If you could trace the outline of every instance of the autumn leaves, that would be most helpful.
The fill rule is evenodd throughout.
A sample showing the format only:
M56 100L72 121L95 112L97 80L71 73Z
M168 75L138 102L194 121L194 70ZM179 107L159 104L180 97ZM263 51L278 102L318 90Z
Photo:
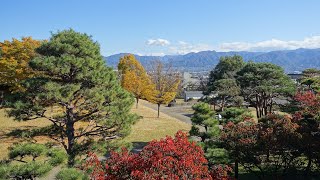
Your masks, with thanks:
M139 99L144 99L148 101L158 105L158 116L159 118L160 106L162 104L167 104L171 102L175 98L180 82L180 74L174 71L171 66L164 64L159 61L152 61L150 71L147 73L144 68L137 59L133 55L129 54L122 57L118 65L118 68L121 80L121 84L123 88L130 92L135 96L136 100L136 107L138 108Z
M11 90L17 90L22 87L18 84L23 80L31 76L35 73L29 66L29 61L35 57L36 55L35 49L41 45L41 41L35 40L30 37L25 37L20 40L13 38L12 41L8 41L0 42L1 55L0 56L0 84Z

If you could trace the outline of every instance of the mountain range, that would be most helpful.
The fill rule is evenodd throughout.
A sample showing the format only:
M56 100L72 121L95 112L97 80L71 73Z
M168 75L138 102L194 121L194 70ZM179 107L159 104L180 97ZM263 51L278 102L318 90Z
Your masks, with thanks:
M285 72L290 73L298 73L307 68L320 68L320 49L298 49L294 50L284 50L265 52L255 52L241 51L237 52L235 51L227 52L207 51L203 51L195 53L190 53L183 55L176 55L154 56L144 56L134 55L141 63L144 67L148 69L150 62L154 60L159 60L165 63L169 63L176 69L182 71L208 71L212 70L219 61L219 58L223 56L229 56L238 55L242 56L245 61L264 62L268 62L276 64L284 68ZM116 68L120 58L121 57L129 53L121 53L105 57L104 57L108 66Z

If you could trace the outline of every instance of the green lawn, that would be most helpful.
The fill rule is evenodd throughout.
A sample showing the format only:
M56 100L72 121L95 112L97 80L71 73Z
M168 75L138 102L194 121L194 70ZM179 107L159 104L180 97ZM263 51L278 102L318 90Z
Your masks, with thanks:
M141 104L140 104L138 109L133 108L132 111L137 114L143 117L143 118L138 121L132 128L132 131L129 136L127 136L124 140L127 142L148 142L154 139L159 139L163 138L167 135L173 136L179 130L183 130L181 131L187 132L191 129L191 125L180 121L172 117L162 113L160 114L160 118L157 118L157 111L154 110L150 108L146 107Z

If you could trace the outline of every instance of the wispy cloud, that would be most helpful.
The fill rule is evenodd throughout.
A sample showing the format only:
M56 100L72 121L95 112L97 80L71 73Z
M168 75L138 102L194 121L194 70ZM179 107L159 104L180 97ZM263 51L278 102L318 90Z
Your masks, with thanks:
M291 40L287 41L276 39L267 40L254 43L244 42L240 42L222 43L218 48L219 51L263 51L282 50L286 50L302 48L320 48L320 36L311 36L313 37L309 37L302 39L304 40Z
M147 40L146 44L152 46L165 46L170 45L170 42L168 40L159 38L157 39L151 39Z

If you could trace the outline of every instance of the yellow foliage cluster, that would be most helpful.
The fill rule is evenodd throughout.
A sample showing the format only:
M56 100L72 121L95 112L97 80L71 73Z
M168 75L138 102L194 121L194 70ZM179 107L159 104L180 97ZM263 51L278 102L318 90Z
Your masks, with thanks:
M133 94L137 101L137 105L139 99L145 99L160 106L160 104L167 104L171 102L175 98L180 81L180 78L175 74L171 72L167 69L165 70L163 65L160 61L155 62L155 70L147 74L145 70L138 60L133 55L129 54L122 57L118 65L118 69L121 76L121 81L122 87Z
M0 84L10 87L13 91L19 89L19 82L35 74L29 66L29 61L35 57L36 55L35 49L40 46L41 42L42 41L34 40L30 37L24 37L21 41L13 38L12 41L5 40L4 42L0 42Z
M135 97L138 105L138 100L141 99L149 99L150 96L152 96L153 86L145 70L138 60L135 59L134 55L129 54L131 55L126 55L121 58L119 63L118 65L118 69L121 76L121 84L123 88L132 93Z
M173 71L172 70L170 66L166 67L159 61L154 61L152 66L152 70L150 74L152 81L155 86L155 90L153 92L153 96L149 99L148 100L153 103L160 105L161 104L167 104L171 102L175 97L180 83L180 79L179 74Z

